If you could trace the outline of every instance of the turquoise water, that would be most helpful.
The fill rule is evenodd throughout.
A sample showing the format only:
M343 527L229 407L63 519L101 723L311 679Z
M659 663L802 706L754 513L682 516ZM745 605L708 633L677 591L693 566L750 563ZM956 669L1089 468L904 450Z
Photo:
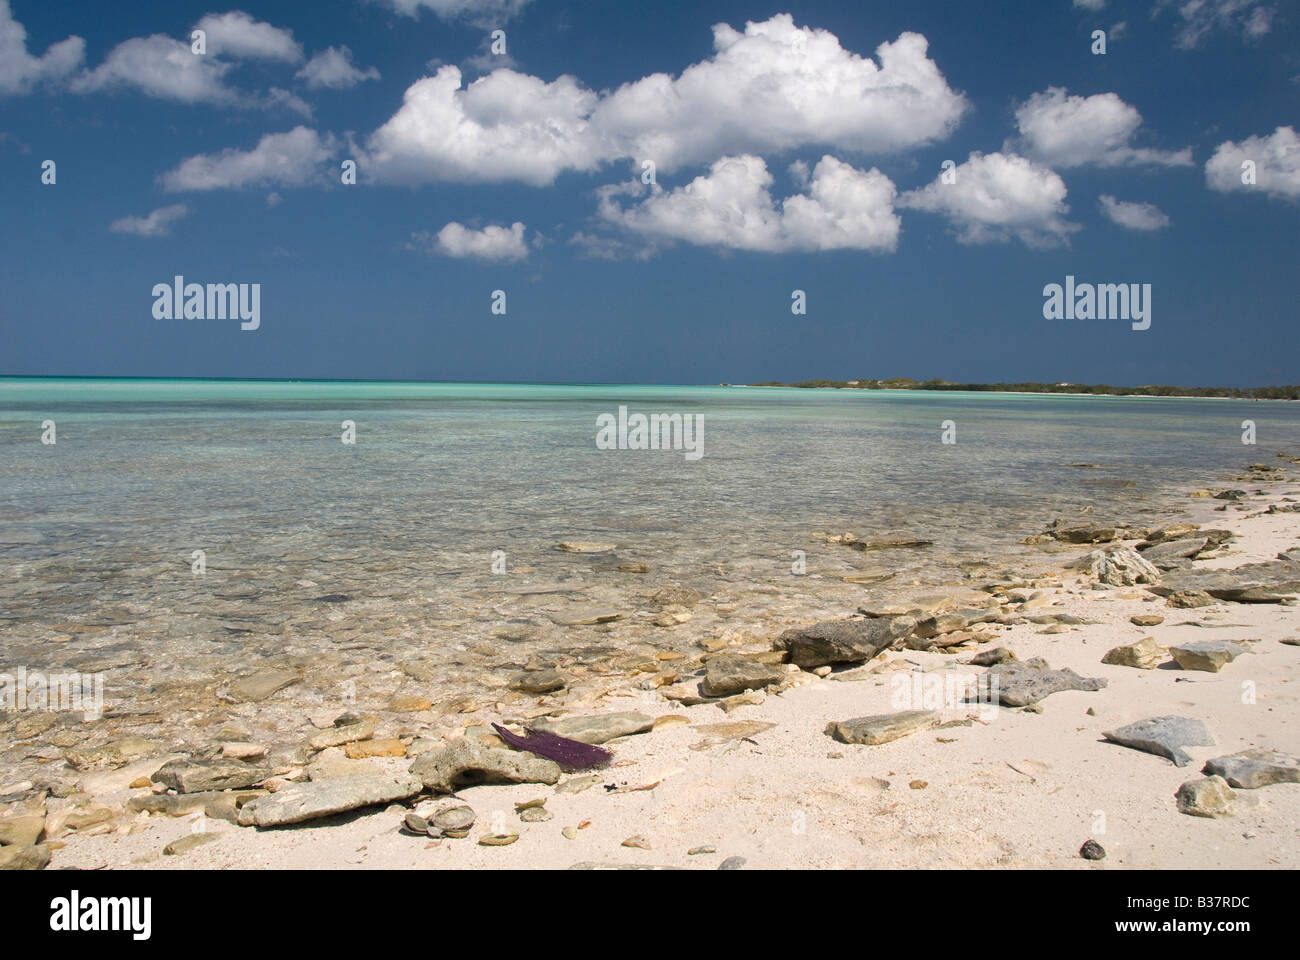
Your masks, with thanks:
M692 648L701 637L731 631L761 636L813 615L839 616L907 587L968 579L991 566L1042 563L1044 552L1015 542L1085 508L1153 522L1170 514L1168 491L1211 484L1249 463L1300 450L1300 403L744 388L386 383L0 379L0 640L7 658L49 666L112 663L123 702L158 697L165 686L218 677L288 654L355 672L417 659L446 668L438 678L461 692L512 663L590 646ZM631 412L700 415L704 425L704 456L691 462L679 451L597 450L596 419L625 405ZM933 539L935 548L861 553L824 542L825 533ZM701 596L688 623L660 626L654 590L681 586ZM565 626L574 612L593 607L621 614L612 624ZM614 549L593 554L561 552L560 541L600 541ZM1255 420L1259 445L1243 446L1241 422ZM356 423L356 443L341 443L343 420ZM941 444L942 423L954 421L957 443ZM55 421L56 444L40 443L45 420ZM806 575L791 572L794 551L806 554ZM871 585L845 582L847 575L888 578ZM491 569L496 550L505 551L505 575ZM196 549L206 556L206 573L191 570ZM496 656L468 652L496 643Z

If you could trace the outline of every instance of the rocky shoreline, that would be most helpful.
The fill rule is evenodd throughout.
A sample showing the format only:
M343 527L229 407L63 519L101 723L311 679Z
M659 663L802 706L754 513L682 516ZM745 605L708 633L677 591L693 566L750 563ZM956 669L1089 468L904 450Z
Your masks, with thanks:
M511 867L1178 866L1300 865L1300 761L1294 717L1300 670L1294 615L1300 585L1299 458L1280 455L1276 464L1253 464L1221 489L1198 490L1180 506L1189 518L1151 528L1086 515L1062 519L1022 543L1048 550L1034 570L1006 571L760 635L719 633L699 637L694 649L579 650L533 655L516 669L486 677L483 693L435 702L418 662L376 662L397 679L382 705L295 698L310 664L289 660L189 692L186 738L162 737L155 715L111 710L94 722L36 710L0 714L13 773L0 772L0 867ZM601 746L612 755L604 766L577 770L506 743L490 724ZM685 587L663 587L651 598L657 624L684 625L704 598ZM839 533L820 537L853 550L924 549L928 541L878 543ZM615 613L592 608L568 616L576 624L598 624ZM565 553L601 553L601 543L565 542ZM298 717L296 731L284 735L285 712Z

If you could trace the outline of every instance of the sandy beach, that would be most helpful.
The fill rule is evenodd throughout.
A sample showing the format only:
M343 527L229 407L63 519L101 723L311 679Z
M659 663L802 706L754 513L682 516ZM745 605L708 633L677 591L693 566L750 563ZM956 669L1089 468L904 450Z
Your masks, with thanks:
M903 639L862 662L808 670L780 661L791 654L773 646L787 626L760 642L701 637L700 661L666 659L678 682L627 684L591 702L572 702L563 688L498 705L496 722L597 716L650 729L604 742L614 759L605 769L563 773L557 781L461 785L451 797L428 789L429 772L455 738L430 736L419 712L360 718L305 710L296 762L273 761L251 789L190 796L212 767L266 764L265 745L240 741L238 727L294 688L230 709L230 723L216 742L139 757L102 754L82 772L51 760L52 783L4 784L3 857L52 868L566 868L574 865L761 868L1296 868L1300 861L1300 784L1209 791L1210 816L1181 812L1174 795L1212 759L1260 749L1296 755L1300 661L1294 600L1176 606L1144 585L1100 585L1086 564L1091 552L1136 547L1138 538L1074 545L1044 535L1042 562L1005 578L981 578L869 611L880 624L910 610L916 620L960 609L955 619L930 621L931 640ZM1231 479L1226 500L1205 491L1178 504L1182 521L1234 534L1226 543L1161 574L1159 580L1265 562L1300 545L1300 484L1269 467ZM1022 708L954 696L988 670L966 662L998 647L1070 671L1101 689L1064 689ZM1105 732L1164 715L1202 721L1214 745L1188 745L1186 765L1104 739ZM358 808L277 828L238 825L269 788L283 798L330 783ZM917 730L887 743L844 743L828 734L829 723L896 713L902 708L936 709ZM756 667L754 689L732 697L701 698L695 688L711 679L709 660L734 654ZM1233 641L1241 654L1217 671L1179 668L1167 649L1207 641ZM473 823L464 837L418 835L404 825L462 805L473 809ZM1150 637L1160 648L1154 670L1101 662L1108 651ZM530 756L504 747L477 716L466 719L465 742L492 755ZM394 785L397 802L358 800L377 783ZM159 768L168 760L192 776L160 784ZM1079 849L1089 839L1104 847L1105 859L1084 860ZM24 822L41 844L14 842ZM958 638L957 647L914 649ZM410 768L427 781L412 790Z

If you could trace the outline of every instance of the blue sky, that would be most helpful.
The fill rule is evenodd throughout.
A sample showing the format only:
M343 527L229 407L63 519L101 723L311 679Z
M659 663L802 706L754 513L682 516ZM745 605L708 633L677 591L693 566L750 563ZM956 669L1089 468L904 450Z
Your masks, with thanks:
M889 376L1237 386L1300 382L1295 277L1300 241L1300 9L1277 0L1029 0L1025 2L565 3L554 0L336 0L240 3L0 0L0 374L346 378L574 382L703 383ZM1044 320L1043 288L1070 275L1082 282L1152 284L1152 326L1136 332L1126 320ZM152 289L180 274L190 283L260 283L261 327L248 332L229 319L156 319ZM791 314L792 290L806 291L807 314ZM506 291L506 315L491 313L493 290ZM343 161L357 163L357 183L341 183ZM1107 31L1105 55L1092 53L1096 29ZM55 183L41 183L44 161L55 161ZM505 54L490 49L495 29L505 32ZM203 29L204 53L192 52L193 30ZM1254 183L1242 183L1242 162L1254 163Z

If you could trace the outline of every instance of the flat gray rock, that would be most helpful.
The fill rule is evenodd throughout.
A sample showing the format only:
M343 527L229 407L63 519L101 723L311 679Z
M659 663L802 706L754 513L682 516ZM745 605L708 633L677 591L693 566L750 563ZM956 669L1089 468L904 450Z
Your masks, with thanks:
M1055 693L1070 690L1094 692L1105 687L1108 681L1101 678L1086 678L1068 669L1052 670L1042 658L1033 658L1027 661L1009 661L997 664L978 679L976 696L979 702L988 703L996 702L1006 706L1019 707L1035 703Z
M917 620L909 615L859 620L823 621L808 627L786 630L776 641L776 647L788 651L790 661L806 671L817 667L844 663L865 663L897 641L906 638L917 626Z
M166 764L153 774L150 780L183 794L188 794L247 788L271 775L268 767L234 760L193 761L175 760Z
M938 725L940 715L935 711L906 711L898 713L863 717L829 724L823 732L842 743L874 745L886 743Z
M475 738L460 737L453 740L443 749L418 756L409 769L429 790L439 793L451 793L462 787L483 784L516 783L535 783L556 784L562 771L556 762L526 752L493 745Z
M1150 753L1170 759L1176 766L1185 766L1193 759L1182 750L1182 746L1213 746L1214 742L1201 720L1175 716L1162 716L1138 721L1113 731L1104 732L1103 736L1106 740L1134 749Z
M751 658L730 654L722 654L710 658L705 665L705 677L701 684L700 691L705 697L726 697L778 683L785 678L784 671L774 665L766 664Z
M1180 668L1187 670L1195 670L1209 672L1218 672L1221 668L1249 650L1243 645L1228 641L1210 640L1179 644L1170 648L1171 655Z
M614 713L569 717L556 720L540 719L533 724L533 729L592 744L601 744L618 737L650 732L655 719L644 714L633 712Z
M1201 591L1217 599L1245 603L1276 603L1300 593L1300 563L1286 558L1262 563L1245 565L1228 571L1175 571L1165 576L1163 583L1151 591L1161 595L1179 592Z
M1274 784L1289 783L1300 783L1300 760L1277 751L1258 749L1209 760L1201 773L1223 777L1230 786L1240 789L1254 789Z
M421 779L412 775L391 776L374 775L294 784L278 792L254 800L239 809L238 822L243 826L272 827L293 824L362 808L407 799L423 790Z
M256 702L266 699L280 690L299 681L301 677L293 670L278 668L273 668L258 672L248 677L236 681L228 687L227 694L232 698L241 702Z
M1195 557L1209 546L1210 542L1207 537L1188 537L1165 541L1140 551L1142 557L1161 570L1169 570L1179 566L1185 561Z

